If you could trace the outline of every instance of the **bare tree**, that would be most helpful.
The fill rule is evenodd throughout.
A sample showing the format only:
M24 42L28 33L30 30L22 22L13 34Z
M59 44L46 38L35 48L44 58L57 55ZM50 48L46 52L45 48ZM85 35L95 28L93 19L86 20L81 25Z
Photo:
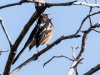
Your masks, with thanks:
M61 56L54 56L46 62L45 62L43 66L47 65L51 61L55 58L58 58L63 57L68 59L72 61L72 64L69 69L67 75L72 75L75 70L76 74L76 75L80 75L79 74L77 66L80 64L82 64L82 60L85 58L82 58L82 56L86 49L86 43L88 35L91 31L94 31L100 33L100 31L95 28L100 28L100 21L96 21L98 22L96 24L92 24L92 20L91 17L95 15L100 13L100 11L99 11L92 13L92 9L96 8L100 8L100 4L98 4L98 0L95 0L95 4L91 4L88 0L84 0L84 2L80 2L77 0L68 2L58 3L54 3L46 2L43 0L21 0L20 2L9 4L1 6L0 5L0 9L3 9L9 7L20 5L26 3L33 3L35 6L36 10L33 14L29 20L25 25L15 42L13 43L9 35L5 26L2 18L0 18L0 23L5 34L9 43L10 47L10 51L7 61L7 63L6 63L3 75L13 75L24 67L28 65L29 63L33 61L38 60L39 57L48 51L53 47L58 44L62 41L66 39L70 39L75 38L82 37L81 43L81 47L79 47L79 46L75 48L74 47L70 47L72 48L72 57L74 58L71 58L67 56L62 54ZM57 38L57 39L39 52L33 55L28 59L26 59L26 61L21 64L15 68L15 69L11 71L11 69L12 63L17 52L17 50L19 46L19 45L22 41L28 31L32 25L43 12L44 14L44 11L48 8L50 9L51 7L58 6L69 6L71 7L73 5L86 5L84 6L90 7L89 13L84 17L79 27L76 32L72 34L67 36L62 34L62 36ZM99 66L93 68L93 69L83 75L90 75L100 69L100 65L97 65ZM89 24L86 30L82 30L82 28L84 24L84 23L88 18L89 20L90 26ZM4 52L8 52L8 50L2 50L1 49L0 54ZM76 50L79 49L81 50L79 52L77 56L76 54ZM81 37L80 32L84 34Z

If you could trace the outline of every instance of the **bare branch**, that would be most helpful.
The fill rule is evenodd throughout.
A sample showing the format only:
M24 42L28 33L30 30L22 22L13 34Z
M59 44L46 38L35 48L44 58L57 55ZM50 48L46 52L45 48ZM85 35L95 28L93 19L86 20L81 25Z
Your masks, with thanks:
M13 44L11 40L7 31L4 25L4 23L2 19L0 17L0 22L4 32L10 45L11 47Z
M93 30L99 33L100 33L100 30L92 29Z
M47 64L54 58L58 58L63 57L67 58L72 61L74 62L75 58L73 59L63 55L59 56L54 56L46 62L44 63L43 67ZM83 63L81 62L80 61L82 60L79 60L80 65L81 64ZM76 49L78 49L80 47L78 46ZM73 47L72 48L73 50ZM75 48L74 49L75 51Z
M76 49L74 47L70 47L72 48L72 56L75 60L76 57L75 52L76 54Z
M72 56L75 60L76 59L76 55L75 55L76 53L76 49L80 48L79 47L79 46L75 48L74 47L70 47L72 48Z
M21 1L28 2L32 2L36 3L45 4L45 1L43 0L23 0Z
M19 2L10 4L9 4L1 6L0 5L0 9L13 6L17 5L21 5L21 4L26 2L21 1Z
M76 33L76 35L80 32L83 25L86 20L89 16L92 16L100 13L100 11L99 11L97 12L96 12L90 15L88 15L83 19L79 28Z
M42 50L39 51L41 52L39 52L36 54L35 54L23 63L12 71L10 74L10 75L14 75L12 74L15 73L25 66L27 65L34 60L34 61L38 59L38 57L44 53L49 50L54 46L58 44L63 40L68 39L77 38L81 36L79 35L72 34L74 35L64 36L64 35L59 38L53 42L53 43L48 45L47 47Z
M75 48L74 47L70 47L72 48L72 56L75 60L76 58L76 49L80 48L79 47L79 46Z
M100 26L100 22L97 23L88 29L84 34L82 38L82 41L81 50L77 57L75 58L78 59L79 59L84 51L86 47L86 44L87 36L92 29L90 28L95 28Z
M53 6L69 6L76 2L77 0L68 2L60 3L46 3L46 4L48 7Z
M77 67L75 69L76 75L79 75Z
M32 16L28 22L24 27L22 31L18 37L14 44L11 48L11 50L6 64L3 75L9 75L11 66L15 55L18 47L24 37L28 31L29 29L38 17L43 13L46 8L45 6L42 6L37 9L39 10L36 10L34 14Z
M95 7L100 8L100 4L92 4L84 2L76 2L72 4L75 5L83 5L91 7Z
M99 64L93 68L83 75L91 75L97 71L100 70L100 64Z
M47 7L56 6L69 6L73 4L74 5L83 5L91 7L95 7L100 8L100 4L91 4L86 0L85 0L86 2L87 3L83 2L77 2L77 0L68 2L58 3L49 3L44 1L40 2L38 1L40 0L22 0L22 1L14 3L1 6L0 5L0 9L12 6L19 5L20 5L27 2L31 3L29 2L34 3L38 3L46 5ZM98 0L96 0L96 1L97 1Z
M5 52L8 52L10 50L1 50L0 53L0 55Z
M81 49L78 55L75 60L72 64L68 72L68 75L72 75L72 74L74 70L77 66L79 62L79 61L84 60L82 59L84 58L80 59L82 55L85 50L86 46L86 42L87 38L88 35L91 30L91 28L93 28L100 27L100 21L91 27L85 32L84 33L83 37L82 38L82 42Z
M47 7L56 6L69 6L73 4L73 3L77 1L78 0L68 2L60 3L47 3L43 1L44 2L39 2L39 0L25 0L15 3L5 5L1 6L0 5L0 9L8 7L17 5L21 5L23 3L29 2L34 3L38 3L43 4ZM42 0L40 0L40 1L41 1Z
M91 27L92 25L92 23L91 16L89 16L90 24ZM90 7L89 15L91 15L92 9L92 7Z
M74 61L74 60L66 56L62 55L60 56L54 56L46 62L44 63L43 67L47 64L53 59L55 58L59 58L62 57L67 58L72 61Z

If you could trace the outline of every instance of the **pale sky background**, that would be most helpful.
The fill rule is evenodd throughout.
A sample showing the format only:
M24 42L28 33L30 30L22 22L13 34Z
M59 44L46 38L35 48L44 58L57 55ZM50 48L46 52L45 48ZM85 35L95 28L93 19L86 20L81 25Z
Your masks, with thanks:
M53 56L65 55L72 58L72 51L71 46L75 47L76 48L77 46L81 46L82 39L81 38L83 37L78 38L68 39L63 41L59 44L55 46L47 52L40 56L39 59L41 61L34 61L20 70L16 75L66 75L72 63L73 62L65 58L56 58L54 59L43 68L43 64ZM57 6L49 8L46 9L44 13L50 14L49 17L54 19L52 21L55 29L52 38L49 43L50 44L61 36L64 35L70 35L75 33L78 29L83 19L89 12L89 8L88 6L80 5L73 5L71 6ZM34 12L35 11L34 4L32 3L23 3L25 4L10 7L2 9L0 9L0 16L3 20L6 28L10 36L10 37L13 42L14 43L16 39L19 35L21 31L30 18ZM88 36L86 45L86 49L83 55L82 56L83 59L84 57L83 64L79 64L78 67L79 74L82 75L95 66L100 63L100 59L99 61L100 55L100 46L99 41L100 43L99 37L100 39L100 34L93 31L91 31L91 32ZM35 47L30 51L30 53L28 47L26 50L21 56L18 60L12 67L11 71L16 68L20 64L37 52L36 47ZM2 28L0 24L0 50L4 49L6 50L10 50L10 46ZM2 74L8 57L9 52L7 53L3 53L0 57L0 71ZM18 49L17 53L21 50L28 38L30 34L36 23L34 23L31 28L26 35L20 45ZM0 6L16 2L21 1L19 0L1 0L0 2ZM100 21L100 14L99 14L92 17L92 21L93 25L99 21ZM86 20L83 27L82 26L82 30L84 30L88 29L89 25L89 20ZM72 0L45 0L48 2L67 2ZM37 49L41 50L46 47L46 45L42 45ZM100 8L93 8L93 12L99 11L100 9ZM92 75L100 75L100 71L99 71ZM95 3L95 0L89 0L90 3ZM80 48L76 51L76 56L80 50ZM82 37L83 35L83 33L79 33ZM79 2L85 1L83 0L79 0ZM100 0L98 0L99 2L100 4ZM74 74L72 75L75 75L75 71ZM100 30L100 28L97 29Z

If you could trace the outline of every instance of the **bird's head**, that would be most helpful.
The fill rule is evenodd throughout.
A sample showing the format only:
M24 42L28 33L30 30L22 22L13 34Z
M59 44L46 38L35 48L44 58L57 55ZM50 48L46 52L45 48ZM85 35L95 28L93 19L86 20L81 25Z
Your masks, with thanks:
M49 14L42 14L44 22L45 21L47 21L48 17Z

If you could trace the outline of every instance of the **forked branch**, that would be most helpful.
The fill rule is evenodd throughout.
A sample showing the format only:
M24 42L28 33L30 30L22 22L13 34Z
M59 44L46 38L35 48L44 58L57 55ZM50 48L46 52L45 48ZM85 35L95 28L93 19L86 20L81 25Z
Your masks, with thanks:
M10 45L11 47L13 44L7 31L4 25L4 23L2 19L0 17L0 23L5 34Z

